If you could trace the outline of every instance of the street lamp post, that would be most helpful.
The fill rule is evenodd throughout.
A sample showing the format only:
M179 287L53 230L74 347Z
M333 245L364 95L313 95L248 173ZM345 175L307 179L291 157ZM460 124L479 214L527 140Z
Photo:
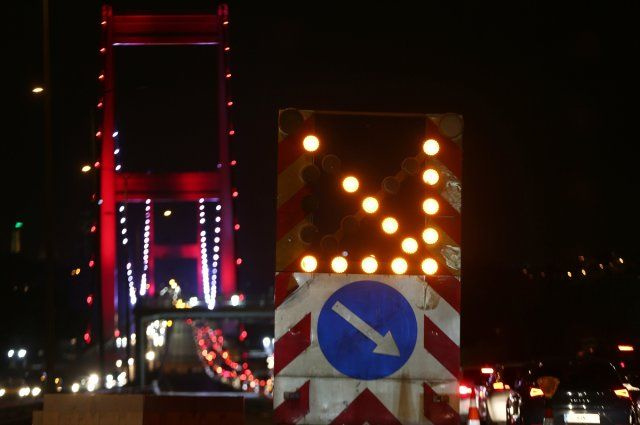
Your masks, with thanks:
M45 305L46 331L45 354L45 369L47 374L46 387L46 392L51 393L55 392L54 378L55 374L55 349L56 345L55 332L55 269L53 256L54 248L54 229L53 204L54 200L53 191L53 152L52 129L52 96L50 50L50 17L49 0L43 0L42 6L43 32L43 71L44 83L43 88L44 104L44 210L45 262Z

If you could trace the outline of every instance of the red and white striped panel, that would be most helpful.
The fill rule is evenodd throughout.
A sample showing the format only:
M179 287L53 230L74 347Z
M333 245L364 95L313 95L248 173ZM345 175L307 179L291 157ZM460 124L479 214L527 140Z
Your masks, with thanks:
M416 424L459 425L457 389L457 379L459 370L460 318L460 281L454 276L441 276L427 282L420 276L356 275L291 273L287 278L288 284L276 289L287 293L280 296L275 316L275 376L274 399L276 424ZM372 280L389 285L402 294L413 308L418 326L418 339L414 350L408 361L397 371L384 379L372 380L353 379L336 370L325 357L318 344L317 322L322 306L334 292L346 285L361 280ZM285 276L281 274L277 276L284 282Z

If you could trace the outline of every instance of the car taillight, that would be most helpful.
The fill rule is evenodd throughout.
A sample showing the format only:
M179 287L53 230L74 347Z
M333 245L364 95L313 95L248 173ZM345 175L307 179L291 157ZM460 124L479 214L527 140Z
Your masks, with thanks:
M493 385L492 384L494 390L496 390L500 391L505 389L505 386L503 382L494 382Z
M540 397L544 396L544 394L542 390L540 388L532 387L529 392L530 397L534 398L535 397Z
M630 396L628 390L623 388L624 389L615 389L614 391L615 395L621 398L628 398L629 400Z
M473 392L473 389L470 387L466 385L461 384L460 386L459 384L459 394L460 398L466 398L470 396Z

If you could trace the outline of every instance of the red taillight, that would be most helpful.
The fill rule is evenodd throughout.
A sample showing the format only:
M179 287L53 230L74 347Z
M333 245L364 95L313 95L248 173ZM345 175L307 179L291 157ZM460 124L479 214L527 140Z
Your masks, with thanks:
M621 398L625 398L630 399L630 396L628 390L623 388L624 389L615 389L614 391L615 395Z
M473 389L467 385L461 384L459 386L459 394L460 398L466 398L470 396L473 392Z
M532 387L529 392L530 397L534 398L536 397L540 397L544 396L544 394L542 390L540 388Z

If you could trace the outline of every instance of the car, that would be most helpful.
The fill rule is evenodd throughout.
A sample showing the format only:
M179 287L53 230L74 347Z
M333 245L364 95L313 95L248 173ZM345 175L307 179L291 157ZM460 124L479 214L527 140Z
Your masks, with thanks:
M515 364L517 365L500 365L494 366L493 371L488 377L485 386L485 392L484 401L486 412L484 420L486 424L502 424L506 423L506 407L508 396L516 378L522 374L523 370L523 365Z
M526 368L522 375L516 378L510 390L506 406L506 417L508 425L523 425L544 424L545 417L553 419L553 424L601 424L606 425L637 424L638 418L634 404L628 391L613 365L608 361L590 357L566 360L557 359L541 361Z
M492 373L494 369L489 366L475 366L463 368L462 376L459 382L458 393L460 401L459 406L459 411L461 422L465 424L468 420L468 414L472 398L476 399L475 400L481 422L486 423L486 417L487 413L486 404L486 388L487 376Z

